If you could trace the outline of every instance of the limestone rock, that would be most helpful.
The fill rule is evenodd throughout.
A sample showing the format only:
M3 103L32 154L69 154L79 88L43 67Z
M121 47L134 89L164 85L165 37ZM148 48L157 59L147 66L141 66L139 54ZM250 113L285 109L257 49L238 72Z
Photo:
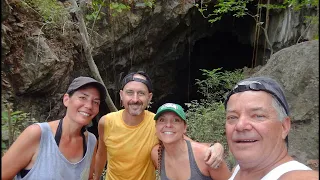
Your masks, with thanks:
M318 23L310 23L310 21L306 21L306 17L316 16L318 13L314 8L301 9L300 11L294 10L290 7L283 10L278 13L271 14L270 19L270 24L268 29L268 33L270 41L273 46L274 50L279 50L293 43L296 43L298 39L301 40L313 40L318 33Z
M312 159L319 159L319 135L318 137L319 129L319 44L318 40L314 40L305 42L283 49L271 56L266 65L259 71L252 76L260 76L262 75L272 77L282 84L290 107L290 115L292 122L291 130L289 134L289 153L304 164L307 164L307 160Z
M71 62L67 60L59 59L45 41L45 38L41 37L30 37L26 39L25 48L25 56L21 64L21 68L18 79L19 79L20 83L16 83L22 85L18 87L17 92L18 95L25 94L31 94L38 93L42 94L54 91L59 87L59 84L64 77L68 69L71 64Z

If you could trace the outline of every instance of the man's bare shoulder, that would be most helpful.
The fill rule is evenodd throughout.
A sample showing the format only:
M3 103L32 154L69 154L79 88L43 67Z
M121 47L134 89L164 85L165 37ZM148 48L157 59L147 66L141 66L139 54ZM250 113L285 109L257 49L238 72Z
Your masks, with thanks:
M154 160L158 159L158 154L159 156L158 151L158 150L160 146L158 143L157 145L156 145L152 148L151 155L152 159L154 159Z
M307 180L305 179L312 180L318 180L319 178L319 171L309 170L293 170L295 171L291 171L284 174L278 179L281 180Z

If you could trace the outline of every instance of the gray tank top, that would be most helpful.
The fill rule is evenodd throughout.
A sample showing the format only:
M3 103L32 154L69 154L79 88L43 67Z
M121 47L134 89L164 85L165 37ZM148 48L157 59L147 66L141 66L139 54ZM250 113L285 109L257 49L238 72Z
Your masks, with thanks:
M188 149L188 153L190 164L191 178L190 176L189 180L211 180L211 177L203 175L199 169L194 158L194 157L190 141L186 140L187 145ZM162 151L161 166L161 170L160 174L161 180L169 180L167 176L166 177L165 162L165 153L166 152Z
M91 162L96 142L96 137L92 133L88 132L88 136L87 149L85 156L78 162L74 163L69 162L60 151L57 145L51 130L48 123L35 123L40 126L41 130L41 135L38 154L35 163L30 171L22 179L20 173L17 174L15 178L17 180L88 180L89 176Z

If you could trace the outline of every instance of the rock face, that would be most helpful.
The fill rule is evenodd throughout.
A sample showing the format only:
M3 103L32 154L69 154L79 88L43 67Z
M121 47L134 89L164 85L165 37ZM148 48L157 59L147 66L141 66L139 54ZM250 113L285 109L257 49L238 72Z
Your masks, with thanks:
M306 16L316 16L317 12L313 9L309 9L298 11L292 9L292 7L276 13L272 13L270 16L270 25L268 31L270 42L275 50L277 51L291 44L295 44L299 39L299 41L303 40L310 40L315 39L316 35L318 31L318 23L310 23L310 21L306 23L302 23Z
M289 134L289 153L298 160L306 164L309 159L319 159L319 78L319 44L318 40L314 40L297 44L288 48L283 49L273 55L265 66L252 76L260 76L262 75L272 77L282 84L291 110L290 115L292 122L291 130Z
M75 29L66 24L64 33L52 26L42 24L39 15L33 11L28 11L29 9L19 5L19 3L10 1L11 13L7 15L7 19L2 22L2 64L1 70L2 76L2 98L3 98L14 104L14 110L21 110L31 114L30 119L34 118L38 121L45 121L60 117L63 112L63 108L61 99L70 81L70 76L73 74L74 62L77 58L77 38L74 37ZM77 71L82 74L81 72L82 68Z
M218 22L211 24L207 22L209 20L202 17L196 8L189 3L183 3L179 0L163 1L156 1L155 9L135 9L120 17L107 19L108 25L99 24L96 29L105 38L102 42L100 37L95 38L98 45L94 52L94 58L100 69L108 88L114 96L117 103L118 92L120 81L129 71L140 70L146 71L154 81L155 92L154 101L158 102L165 98L182 91L175 85L180 82L173 78L187 73L188 66L193 63L188 62L188 53L192 53L194 47L196 43L205 38L215 36L218 32L222 32L219 36L226 36L207 46L212 46L212 51L217 54L223 51L225 59L230 52L223 50L230 48L229 51L236 51L231 46L223 48L221 41L229 41L228 36L238 40L238 46L245 44L252 47L254 43L255 26L255 22L252 17L246 16L243 18L235 18L231 16L225 16ZM309 16L317 13L312 9L304 9L300 11L295 11L290 8L282 10L270 12L270 22L268 30L268 35L274 51L275 52L283 48L296 44L297 40L312 40L317 30L312 28L317 24L310 26L304 22L304 16ZM215 58L207 57L208 61L213 61L222 67L223 60L219 61ZM264 64L263 59L269 59L262 53L258 53L261 57L258 64ZM262 48L264 35L261 29L259 44ZM245 57L239 56L243 62L246 58L249 62L252 57ZM229 63L235 63L233 58ZM193 61L199 61L198 58Z

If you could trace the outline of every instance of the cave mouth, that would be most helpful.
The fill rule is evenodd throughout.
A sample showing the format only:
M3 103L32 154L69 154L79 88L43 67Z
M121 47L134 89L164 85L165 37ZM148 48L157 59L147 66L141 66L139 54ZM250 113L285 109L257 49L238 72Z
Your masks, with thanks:
M231 32L223 31L215 32L212 36L208 36L198 40L193 44L195 45L191 48L187 45L186 50L182 57L177 60L174 88L170 94L158 100L152 106L149 110L155 113L159 106L167 102L177 103L183 106L186 111L187 109L185 103L189 103L192 100L199 100L204 98L198 91L198 87L196 84L196 79L203 80L204 78L200 69L212 70L218 68L222 68L222 71L232 71L246 67L251 67L253 52L253 47L249 44L245 44L240 42L237 35Z

